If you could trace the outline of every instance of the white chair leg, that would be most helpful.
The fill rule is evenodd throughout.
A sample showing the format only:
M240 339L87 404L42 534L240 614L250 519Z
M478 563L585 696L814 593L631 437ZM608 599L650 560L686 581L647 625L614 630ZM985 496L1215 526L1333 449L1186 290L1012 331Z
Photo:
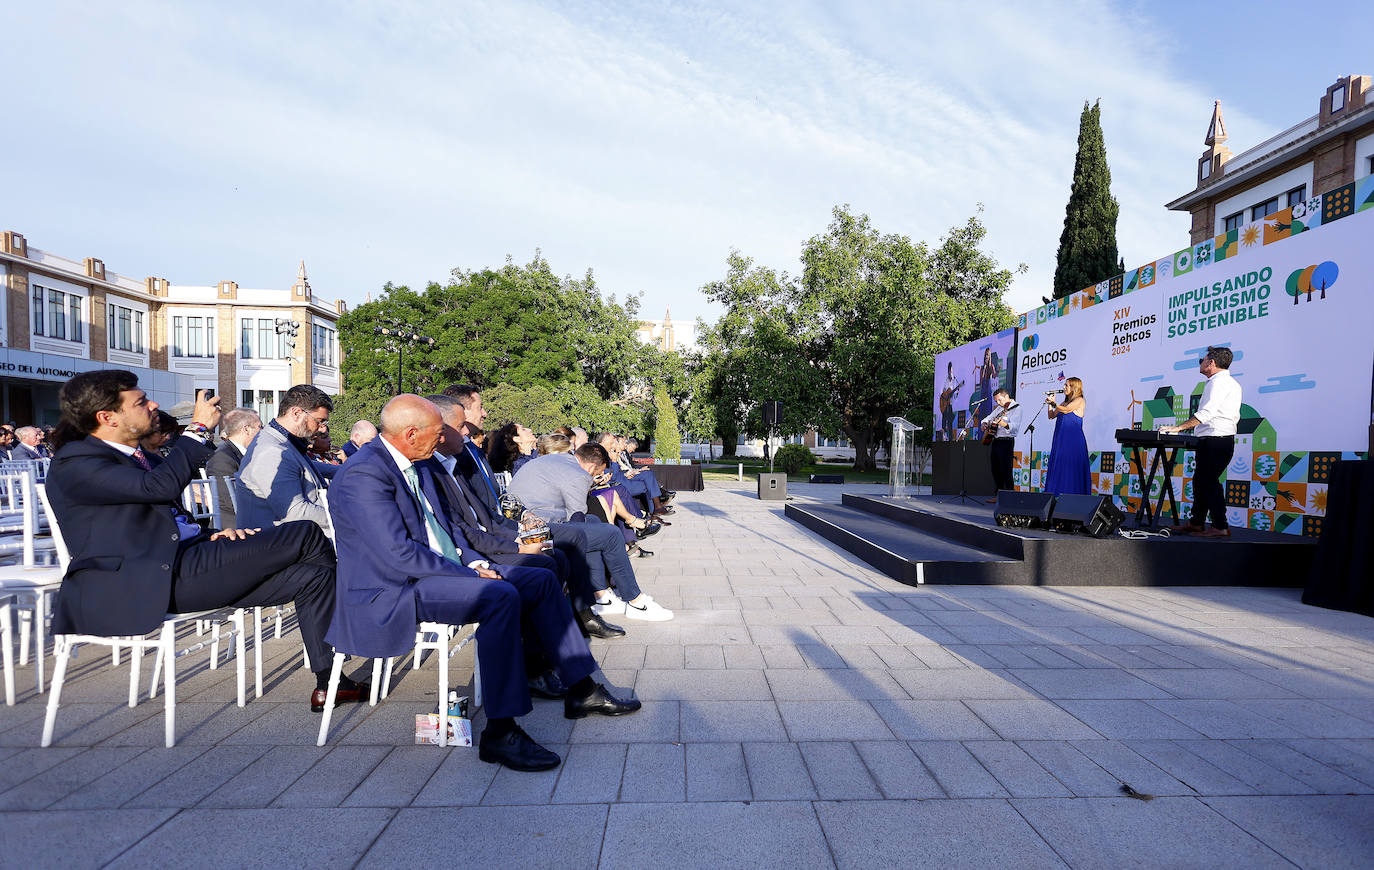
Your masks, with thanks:
M12 706L16 703L15 672L13 654L13 642L12 611L11 600L7 599L4 604L0 606L0 643L3 643L3 649L0 654L3 658L3 671L5 702L7 706Z
M18 611L19 621L19 666L23 667L28 664L32 621L33 613L26 608Z
M165 661L165 747L172 748L175 742L175 635L174 622L164 622L159 638L160 653Z
M35 676L37 692L41 695L44 691L45 675L46 620L47 614L48 598L46 590L40 590L35 603L34 619L35 655Z
M43 730L41 740L41 746L46 748L51 745L60 696L64 681L71 649L71 645L65 636L60 635L56 638L55 649L55 664L52 683L47 701Z
M220 621L214 620L211 629L212 637L209 670L215 670L218 666L218 660L220 641Z
M437 663L439 672L438 681L439 709L440 714L439 743L441 747L447 746L447 734L448 724L447 720L449 691L448 644L446 633L441 632L439 636L443 641L441 648L435 652L439 660Z
M328 732L341 675L342 668L345 657L343 653L336 652L334 656L324 708L316 746L324 746L327 740Z
M369 705L375 707L378 701L378 696L380 687L383 663L381 659L374 659L370 692Z
M149 696L150 700L156 697L158 693L158 685L164 664L163 660L165 651L163 645L159 643L156 649L155 660L150 683Z
M246 703L246 638L245 613L244 609L238 609L231 616L231 621L234 625L236 633L235 642L236 675L237 681L237 702L239 707L244 707Z
M473 650L473 689L472 710L481 707L483 702L482 695L482 689L481 674L478 657L478 649L476 639L472 640Z
M310 669L310 665L308 649L307 651L303 646L302 651L302 658L304 667L308 670Z
M262 649L263 643L262 620L262 607L255 607L254 611L255 679L255 686L256 698L261 698L263 694L263 656Z
M128 705L131 708L136 707L138 702L139 680L144 649L136 643L131 643L129 652L130 656L130 685Z
M282 635L283 613L283 608L277 605L275 617L275 639L280 639Z
M119 667L121 658L120 648L118 644L111 644L111 663L113 667Z
M395 662L395 657L388 657L386 661L382 682L380 696L383 701L389 696L389 690L392 679Z

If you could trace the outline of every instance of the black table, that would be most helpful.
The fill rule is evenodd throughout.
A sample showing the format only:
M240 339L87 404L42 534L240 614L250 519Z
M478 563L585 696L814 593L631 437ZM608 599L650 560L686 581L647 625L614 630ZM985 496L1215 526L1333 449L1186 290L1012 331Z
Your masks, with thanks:
M1369 533L1374 527L1374 460L1348 460L1334 463L1328 483L1326 512L1312 569L1302 599L1307 604L1374 616L1374 536Z
M646 467L652 469L655 477L661 487L676 491L689 491L696 492L704 490L704 481L700 465L674 465L647 463L636 463L641 467Z

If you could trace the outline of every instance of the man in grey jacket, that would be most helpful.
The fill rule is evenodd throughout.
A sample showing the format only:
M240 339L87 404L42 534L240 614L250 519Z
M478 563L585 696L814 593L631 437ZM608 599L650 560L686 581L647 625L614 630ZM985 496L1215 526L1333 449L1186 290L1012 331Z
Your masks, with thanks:
M571 453L548 453L526 462L512 480L509 491L527 508L549 522L557 543L564 524L577 524L586 536L592 586L597 589L599 614L624 614L627 618L649 621L671 620L674 614L641 591L625 550L623 539L615 527L586 516L588 495L594 478L606 470L610 458L600 445L586 444ZM607 591L605 577L608 572L618 591L613 596Z
M263 427L258 413L250 408L237 408L224 414L221 421L222 444L205 464L205 473L218 482L221 529L237 529L237 514L229 493L247 450Z
M264 528L290 521L309 520L329 531L330 523L323 495L327 481L340 467L312 460L306 455L309 442L328 419L333 405L327 394L312 385L296 385L284 393L277 416L265 426L246 452L235 485L238 514L237 519L239 528Z

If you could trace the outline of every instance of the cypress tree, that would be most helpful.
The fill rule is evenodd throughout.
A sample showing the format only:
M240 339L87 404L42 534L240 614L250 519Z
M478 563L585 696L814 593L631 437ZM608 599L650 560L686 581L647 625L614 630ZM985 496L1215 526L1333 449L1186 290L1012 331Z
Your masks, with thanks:
M1118 259L1116 228L1119 206L1110 193L1110 174L1100 122L1100 107L1095 102L1091 107L1085 102L1081 118L1072 186L1057 255L1057 264L1054 280L1054 298L1058 299L1082 290L1116 274Z
M665 460L678 460L681 456L681 443L678 417L665 385L659 383L654 392L655 414L655 425L653 437L653 451L656 459Z

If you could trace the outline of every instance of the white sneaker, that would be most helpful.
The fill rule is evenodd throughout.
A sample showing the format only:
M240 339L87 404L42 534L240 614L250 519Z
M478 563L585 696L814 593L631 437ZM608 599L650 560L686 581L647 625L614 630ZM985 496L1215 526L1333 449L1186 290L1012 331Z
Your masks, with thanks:
M624 603L625 609L624 613L626 618L653 622L668 621L674 618L673 612L663 607L646 594L640 597L641 604L637 605L629 602Z
M626 605L623 600L611 592L609 600L605 603L598 603L593 605L591 609L595 613L599 615L617 615L625 613L626 609Z

